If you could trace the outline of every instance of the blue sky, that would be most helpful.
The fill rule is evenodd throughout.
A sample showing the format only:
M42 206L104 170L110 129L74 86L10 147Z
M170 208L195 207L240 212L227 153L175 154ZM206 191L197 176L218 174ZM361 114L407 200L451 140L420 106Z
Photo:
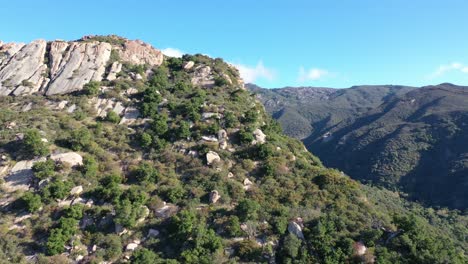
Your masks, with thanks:
M363 84L398 84L419 86L447 82L468 86L468 1L458 0L347 0L287 0L243 0L231 1L199 0L111 1L107 0L53 1L32 1L11 0L2 2L0 9L0 41L28 42L36 38L73 40L89 34L117 34L133 39L140 39L167 51L174 49L186 53L202 53L221 58L239 66L245 79L266 87L303 86L346 87Z

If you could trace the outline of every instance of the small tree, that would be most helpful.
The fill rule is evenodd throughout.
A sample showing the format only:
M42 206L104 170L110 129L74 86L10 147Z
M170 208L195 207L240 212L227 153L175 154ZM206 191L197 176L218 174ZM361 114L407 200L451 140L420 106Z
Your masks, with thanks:
M48 144L42 140L40 133L37 129L31 129L27 131L26 130L23 141L23 145L25 152L27 152L31 157L36 156L43 156L48 154L49 153Z

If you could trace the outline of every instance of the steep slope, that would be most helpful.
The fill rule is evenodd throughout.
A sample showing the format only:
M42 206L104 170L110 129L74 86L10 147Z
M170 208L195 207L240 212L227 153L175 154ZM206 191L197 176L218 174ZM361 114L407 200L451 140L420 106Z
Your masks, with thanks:
M415 199L431 204L463 209L468 208L468 195L466 191L468 187L468 147L466 143L468 139L468 88L445 84L435 86L423 87L396 98L357 118L344 121L336 127L330 130L331 136L325 139L310 138L305 140L306 144L325 161L326 165L341 168L355 178L382 184L391 188L401 187L403 191L407 192Z
M305 263L464 263L466 243L462 238L467 232L464 217L453 215L447 220L436 212L417 211L410 213L396 196L391 204L381 204L391 194L363 187L339 171L326 168L299 141L284 136L279 127L266 113L260 103L245 89L236 69L220 60L200 55L187 55L182 58L165 58L159 63L153 64L140 60L129 63L126 54L113 52L129 41L115 36L88 38L97 57L106 57L110 46L111 57L104 66L109 76L98 81L79 71L89 81L81 86L65 81L58 87L60 94L49 92L52 84L29 90L26 96L0 97L0 121L3 125L0 135L1 155L0 173L2 177L0 197L0 262L17 263L28 261L44 263L97 263L101 262L162 263L300 262ZM59 64L65 75L69 68L76 69L74 59ZM21 87L13 82L5 93L12 94ZM431 225L425 218L426 213L438 221ZM100 76L100 69L93 68L93 76ZM449 221L463 224L450 226Z
M344 171L354 178L369 183L378 184L394 190L400 190L409 194L411 198L430 205L466 209L468 204L466 171L468 167L466 160L466 126L467 104L466 88L448 84L418 88L397 86L359 86L347 89L335 90L324 88L300 88L266 89L250 86L264 104L266 108L283 126L285 133L301 139L310 151L319 156L327 166L338 168Z

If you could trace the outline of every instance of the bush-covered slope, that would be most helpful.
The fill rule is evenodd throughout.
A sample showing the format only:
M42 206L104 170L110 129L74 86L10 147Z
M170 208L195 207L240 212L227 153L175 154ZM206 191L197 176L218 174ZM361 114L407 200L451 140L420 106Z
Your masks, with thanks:
M388 207L379 201L388 194L377 190L368 190L339 171L324 167L317 158L308 152L300 141L283 136L279 125L269 117L251 93L245 90L236 70L219 59L213 59L200 55L187 55L182 58L165 58L161 65L154 66L123 63L116 79L90 82L73 94L47 96L1 97L0 122L3 126L0 132L2 188L0 195L0 263L19 263L29 261L44 263L98 263L102 261L117 263L233 263L237 262L318 263L465 263L464 242L458 238L467 232L464 228L446 228L447 220L435 215L440 224L431 225L421 212L410 213L397 198Z
M326 139L312 139L304 141L330 166L338 167L344 170L354 177L394 188L400 187L414 198L432 205L448 206L453 208L466 209L468 205L468 195L466 191L468 187L468 147L466 143L468 139L468 92L465 87L460 87L446 84L442 85L425 87L412 91L373 110L352 120L347 120L331 130L332 136Z

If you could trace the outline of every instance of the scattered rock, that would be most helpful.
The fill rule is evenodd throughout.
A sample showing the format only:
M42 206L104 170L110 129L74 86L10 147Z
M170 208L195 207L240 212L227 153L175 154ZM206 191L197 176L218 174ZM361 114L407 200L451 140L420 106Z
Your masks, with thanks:
M76 104L71 105L67 110L67 113L73 113L76 109Z
M355 254L358 256L362 256L366 253L367 249L367 248L363 243L359 241L360 242L355 242L353 245L353 249Z
M257 128L253 132L253 136L254 134L255 139L253 143L254 144L262 144L266 142L266 135L262 132L263 131Z
M56 108L56 109L61 110L65 108L65 107L68 103L68 101L64 100L60 102L59 102Z
M202 140L210 142L218 142L218 139L216 137L212 136L202 136Z
M207 113L202 113L202 119L203 121L208 119L213 118L219 119L220 117L218 113L217 113L205 112Z
M123 102L117 102L114 106L112 110L114 112L118 115L121 115L125 109L125 108L122 103Z
M218 131L218 140L221 141L227 139L227 134L226 130L222 129Z
M16 126L16 122L12 122L14 121L10 122L6 125L6 128L10 130L15 128Z
M207 164L210 165L214 163L214 162L218 162L222 160L221 159L219 155L217 155L219 154L213 151L209 151L206 155Z
M147 237L155 237L159 236L160 232L158 230L154 229L149 229Z
M139 224L143 223L145 219L149 216L150 212L149 208L146 206L142 206L143 210L143 215L142 213L141 219L140 217L137 221L137 224Z
M244 190L248 190L251 189L251 188L253 184L248 178L245 178L243 182L244 187L243 185Z
M233 178L234 176L235 175L231 172L229 172L227 176L229 178Z
M23 112L27 112L31 110L33 105L33 103L31 102L29 103L23 107L21 111Z
M129 251L134 251L139 245L135 243L130 243L126 246L126 250Z
M186 61L183 65L183 69L185 70L188 70L192 68L193 67L195 63L192 61L188 61L187 63Z
M170 204L166 204L164 201L164 206L156 210L155 211L155 215L158 217L165 218L169 217L173 214L178 210L178 208L177 206Z
M210 203L215 204L221 197L218 192L217 190L213 190L212 192L211 190L210 197Z
M128 230L121 225L119 224L115 224L115 233L119 235L119 236L123 236L121 235L128 233Z
M226 140L224 140L219 143L219 148L224 150L227 149L228 145Z
M109 73L106 78L107 80L112 81L116 79L117 78L117 74L121 71L122 67L122 64L120 62L116 61L114 62L113 62L109 71Z
M64 153L52 154L50 157L52 160L60 162L65 162L71 165L72 166L82 165L83 164L83 160L81 155L75 152L66 152L68 153Z
M83 188L80 184L80 186L73 187L70 192L70 195L79 195L83 192Z
M125 112L119 124L131 124L135 122L140 115L140 112L134 107L127 107L125 110Z

